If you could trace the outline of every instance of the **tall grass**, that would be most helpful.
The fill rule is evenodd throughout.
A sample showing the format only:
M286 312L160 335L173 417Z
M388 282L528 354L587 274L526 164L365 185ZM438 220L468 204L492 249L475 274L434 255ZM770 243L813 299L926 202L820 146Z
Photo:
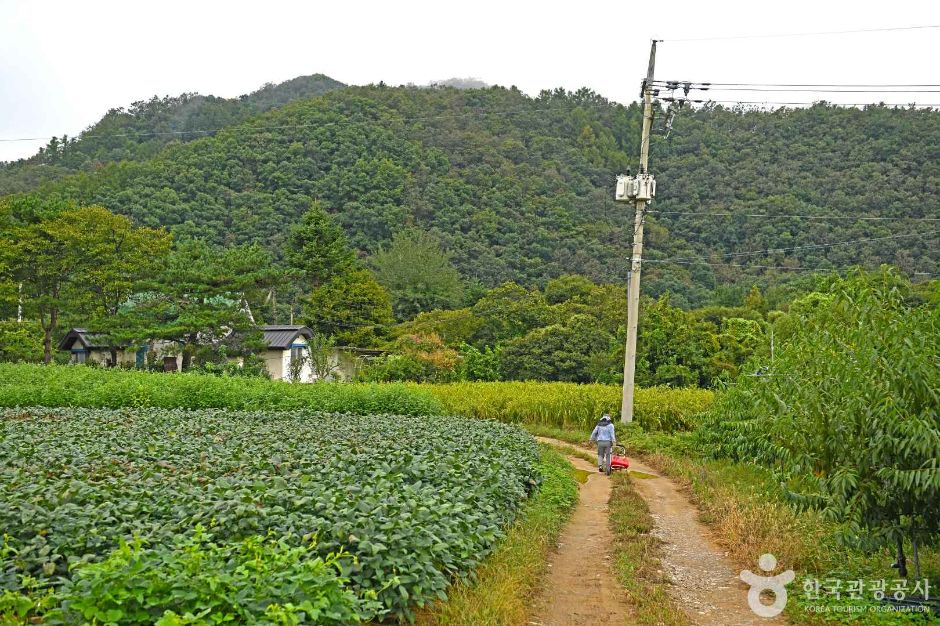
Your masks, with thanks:
M274 409L312 409L324 412L344 412L366 414L433 415L442 413L441 405L428 390L400 384L294 384L271 380L180 373L170 374L101 369L87 366L50 366L15 364L0 364L0 407L28 406L113 408L136 407L185 408L189 409L218 408L245 410Z
M30 406L114 408L150 406L164 408L221 408L245 410L309 408L325 412L346 412L364 414L435 415L446 414L569 430L590 430L602 413L620 414L621 387L593 384L522 382L471 382L444 384L369 383L365 384L297 384L259 379L179 373L171 374L105 369L83 366L48 366L0 363L0 407ZM697 415L710 408L714 395L710 390L657 387L636 390L635 419L647 431L687 430L695 425Z
M621 388L616 386L591 384L521 382L466 382L438 385L420 385L415 387L429 390L441 403L445 413L516 423L565 429L590 430L602 413L608 412L615 417L619 414L621 403ZM689 429L695 425L695 418L711 406L714 396L713 391L693 388L681 389L654 387L636 390L634 414L636 421L647 430L672 431Z

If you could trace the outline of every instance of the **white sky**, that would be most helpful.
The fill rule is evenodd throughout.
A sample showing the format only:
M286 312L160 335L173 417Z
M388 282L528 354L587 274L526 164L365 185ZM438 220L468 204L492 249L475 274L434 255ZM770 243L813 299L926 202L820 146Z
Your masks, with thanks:
M758 1L680 0L650 4L656 12L643 15L644 3L585 0L564 2L507 0L463 2L401 0L320 2L162 0L149 2L0 0L0 139L76 134L113 108L155 95L175 95L187 91L230 97L304 74L323 73L346 83L420 84L452 77L478 77L491 84L515 85L531 95L544 88L587 86L615 101L628 102L637 99L640 79L645 75L650 38L660 38L656 78L722 82L821 83L940 83L940 29L822 36L691 42L668 41L679 38L826 31L940 24L940 1L885 0L762 2ZM714 99L802 101L825 97L834 102L940 102L940 94L841 94L712 93ZM0 161L32 155L43 142L0 142Z

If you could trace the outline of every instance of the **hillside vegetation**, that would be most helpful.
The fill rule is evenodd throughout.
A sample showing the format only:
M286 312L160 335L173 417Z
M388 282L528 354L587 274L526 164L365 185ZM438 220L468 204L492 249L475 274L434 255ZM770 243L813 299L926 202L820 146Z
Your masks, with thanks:
M321 74L295 78L276 85L270 82L254 92L235 98L223 98L190 93L134 102L130 106L111 109L97 122L89 127L77 137L54 137L32 157L9 163L0 163L0 195L28 191L43 182L55 180L79 171L92 171L104 163L148 159L158 154L163 147L172 142L186 142L212 134L219 129L242 122L250 117L297 100L313 97L345 85Z
M529 287L565 273L579 273L601 282L622 282L627 271L626 252L632 238L632 210L611 200L614 176L631 165L638 151L639 107L615 105L589 90L545 92L533 99L514 89L391 88L383 85L340 89L263 114L204 139L169 146L144 162L123 161L39 187L33 198L44 206L63 200L102 205L148 226L165 225L181 237L201 236L220 243L261 242L279 258L289 228L316 199L343 228L359 254L373 254L398 231L412 226L435 234L465 280L491 287L511 279ZM936 228L903 219L936 216L940 190L940 112L872 106L862 110L821 105L806 109L757 112L710 106L681 113L669 138L654 137L651 159L661 187L649 222L644 290L655 297L669 290L679 305L702 305L720 284L776 281L788 272L764 266L822 268L893 263L908 272L936 272ZM899 221L814 220L779 217L790 215L894 217ZM731 212L738 217L691 217L668 212ZM829 246L858 239L878 239L866 244ZM771 248L776 252L731 256L724 255ZM656 262L679 257L678 265Z

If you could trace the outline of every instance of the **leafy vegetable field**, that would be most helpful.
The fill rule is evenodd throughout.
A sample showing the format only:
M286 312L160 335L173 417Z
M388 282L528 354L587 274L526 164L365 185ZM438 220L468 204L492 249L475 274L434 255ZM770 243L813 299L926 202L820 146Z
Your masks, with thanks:
M48 624L77 622L187 624L230 622L268 624L349 623L364 619L411 616L411 608L443 595L451 579L469 573L488 553L538 481L539 449L532 438L514 426L460 418L338 415L309 412L236 412L209 410L6 409L0 415L0 522L4 533L0 553L0 613L24 618L43 613Z

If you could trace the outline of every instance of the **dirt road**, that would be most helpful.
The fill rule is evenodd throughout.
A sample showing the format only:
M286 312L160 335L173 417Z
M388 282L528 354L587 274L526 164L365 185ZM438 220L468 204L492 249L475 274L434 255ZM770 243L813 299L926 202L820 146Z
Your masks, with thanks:
M709 529L698 520L698 511L674 483L631 457L631 469L654 477L634 481L637 490L647 503L655 523L653 534L662 541L661 560L664 571L672 582L668 591L693 624L704 626L776 626L789 623L781 617L763 618L752 613L747 602L747 586L738 579L740 568L735 568L712 538ZM551 563L551 571L545 593L550 595L541 599L541 621L532 621L546 626L592 624L603 618L609 624L630 624L630 611L615 579L610 575L603 587L597 577L602 557L605 571L609 569L609 552L600 547L610 545L611 537L607 524L607 502L610 490L606 477L597 473L594 465L574 457L567 457L578 469L594 469L591 478L581 491L581 501L561 540L565 542ZM610 593L610 604L593 605ZM543 441L562 446L570 445L560 441L538 438ZM759 571L755 563L751 570Z
M567 526L560 537L558 551L550 560L549 569L543 588L533 604L534 610L530 624L545 626L619 626L634 623L622 588L615 578L611 568L612 550L612 534L608 525L608 502L610 494L610 483L607 477L597 472L597 467L576 457L567 457L576 468L591 472L586 483L580 486L579 502Z

